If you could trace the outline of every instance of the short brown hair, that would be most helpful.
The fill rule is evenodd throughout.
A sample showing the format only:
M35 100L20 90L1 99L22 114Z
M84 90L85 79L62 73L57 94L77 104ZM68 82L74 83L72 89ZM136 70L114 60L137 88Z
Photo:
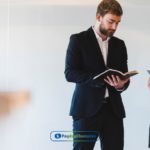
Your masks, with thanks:
M120 16L124 13L123 12L121 5L115 0L102 0L99 4L97 8L97 12L96 13L101 15L102 16L103 16L108 13L114 14L118 16Z

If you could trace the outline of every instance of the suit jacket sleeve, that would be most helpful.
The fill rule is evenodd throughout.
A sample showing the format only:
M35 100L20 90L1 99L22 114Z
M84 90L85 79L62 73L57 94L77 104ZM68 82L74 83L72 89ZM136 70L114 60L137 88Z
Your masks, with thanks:
M128 58L127 51L124 41L122 41L122 51L123 49L122 54L123 57L122 58L120 70L124 73L128 72L128 64L127 66L128 61L127 63ZM126 90L128 87L130 83L130 79L124 86L123 89L119 90L116 90L120 93Z
M78 41L77 35L73 35L70 37L70 41L67 50L65 65L65 76L67 80L67 81L77 83L83 85L87 85L93 87L100 87L104 84L102 83L97 83L97 82L93 80L93 77L97 74L95 74L91 72L85 71L83 67L82 66L82 47L79 40Z
M70 40L67 50L65 66L65 76L67 80L67 81L72 82L83 84L88 83L92 78L93 77L91 73L85 72L82 70L82 66L80 65L82 65L81 50L78 39L77 39L75 35L72 35L70 38Z

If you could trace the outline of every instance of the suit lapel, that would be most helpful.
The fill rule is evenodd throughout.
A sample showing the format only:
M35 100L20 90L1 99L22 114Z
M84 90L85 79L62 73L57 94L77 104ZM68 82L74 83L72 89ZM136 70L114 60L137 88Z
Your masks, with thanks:
M95 51L96 51L97 54L99 58L98 57L100 65L101 66L107 67L106 66L104 62L103 56L99 45L93 30L92 27L89 29L90 35L89 42L91 46L91 48Z
M113 47L112 43L113 39L111 38L109 41L108 46L108 50L107 63L107 67L110 67L111 69L111 61L114 54L113 53L113 49L112 51Z

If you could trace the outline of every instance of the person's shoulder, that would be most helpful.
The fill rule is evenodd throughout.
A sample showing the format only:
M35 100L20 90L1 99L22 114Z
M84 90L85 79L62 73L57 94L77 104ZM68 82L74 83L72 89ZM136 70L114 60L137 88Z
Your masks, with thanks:
M117 37L113 36L112 38L111 36L111 40L115 42L121 42L122 43L123 42L124 44L124 40L121 39Z
M124 40L121 39L117 37L113 36L112 38L111 36L110 43L113 43L111 44L115 45L119 47L123 50L126 49L126 45L124 41Z
M83 39L87 37L90 33L92 31L92 27L91 27L86 30L76 33L72 34L71 37L74 38Z

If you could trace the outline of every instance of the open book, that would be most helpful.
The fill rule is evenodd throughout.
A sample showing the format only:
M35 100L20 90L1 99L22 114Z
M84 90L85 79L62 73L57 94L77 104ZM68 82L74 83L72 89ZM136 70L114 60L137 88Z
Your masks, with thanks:
M116 75L114 76L119 76L119 78L123 80L126 79L130 78L130 77L135 75L138 74L138 71L135 70L124 73L123 73L120 71L113 69L109 69L99 74L92 79L95 80L97 79L102 81L102 79L103 81L105 77L106 78L107 76Z

